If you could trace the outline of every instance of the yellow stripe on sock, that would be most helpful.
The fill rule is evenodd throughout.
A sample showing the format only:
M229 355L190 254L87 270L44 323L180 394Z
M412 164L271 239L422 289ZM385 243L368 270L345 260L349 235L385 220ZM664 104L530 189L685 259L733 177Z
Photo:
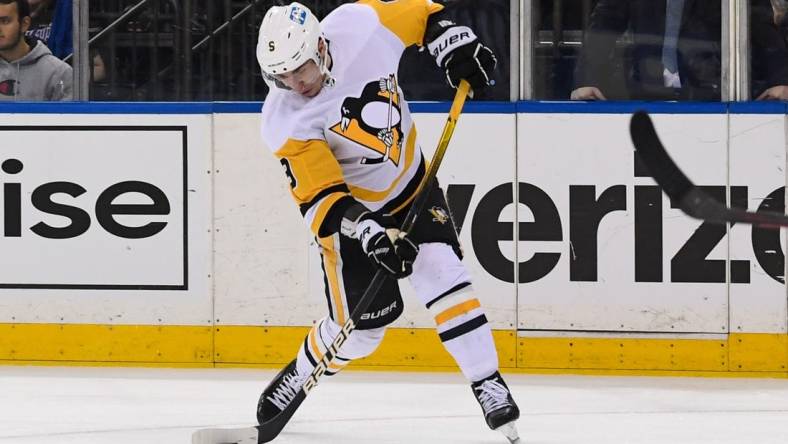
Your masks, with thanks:
M309 337L310 343L314 352L317 356L317 360L322 360L324 356L319 347L316 339L316 335L317 325L309 332ZM328 365L329 368L337 371L343 369L345 365L338 365L333 362Z
M446 322L459 316L467 313L472 310L480 307L480 303L478 299L474 298L463 303L459 304L447 309L435 316L436 325L440 325Z

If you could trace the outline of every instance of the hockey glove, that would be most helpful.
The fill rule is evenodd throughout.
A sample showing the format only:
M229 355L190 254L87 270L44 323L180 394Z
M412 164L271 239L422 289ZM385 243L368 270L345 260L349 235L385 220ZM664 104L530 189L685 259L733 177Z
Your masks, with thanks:
M474 91L480 91L489 85L493 85L492 74L497 64L497 60L491 49L483 45L471 29L465 26L458 26L449 20L442 20L432 25L427 37L432 37L427 46L439 67L445 71L448 83L451 87L456 89L462 79L467 80Z
M383 270L394 278L398 279L409 276L412 272L413 264L418 253L418 247L407 237L406 233L401 232L396 227L396 220L391 215L368 212L362 215L357 224L356 231L356 237L361 243L363 250L374 265L378 268Z

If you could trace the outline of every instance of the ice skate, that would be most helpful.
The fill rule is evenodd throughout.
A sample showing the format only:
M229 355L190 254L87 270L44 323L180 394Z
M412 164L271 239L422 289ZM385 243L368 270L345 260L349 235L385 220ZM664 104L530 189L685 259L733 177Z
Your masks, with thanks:
M514 422L519 418L519 409L513 399L507 385L498 371L488 378L472 383L472 390L484 413L486 422L491 429L501 432L513 444L521 442Z
M263 392L259 399L257 409L257 418L259 423L262 424L280 413L293 400L307 377L298 374L296 366L296 360L294 359L276 375Z

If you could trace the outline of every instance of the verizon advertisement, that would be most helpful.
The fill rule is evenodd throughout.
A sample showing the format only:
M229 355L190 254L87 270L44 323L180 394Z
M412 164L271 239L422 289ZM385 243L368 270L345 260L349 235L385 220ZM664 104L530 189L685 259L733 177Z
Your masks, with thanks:
M717 334L739 331L742 324L730 322L741 311L762 313L777 312L783 320L785 294L783 241L778 230L711 224L687 217L664 195L635 155L628 131L629 115L574 115L556 116L534 114L521 117L518 168L520 213L518 263L518 325L523 330L608 331ZM722 115L659 115L654 116L655 126L670 154L692 180L725 204L754 211L784 209L785 157L784 116L755 116L750 118ZM759 317L746 325L749 331L770 332L784 330L773 318Z
M3 258L0 270L0 288L143 290L188 290L188 236L187 173L188 133L186 126L40 126L0 126L0 167L2 222L0 249Z

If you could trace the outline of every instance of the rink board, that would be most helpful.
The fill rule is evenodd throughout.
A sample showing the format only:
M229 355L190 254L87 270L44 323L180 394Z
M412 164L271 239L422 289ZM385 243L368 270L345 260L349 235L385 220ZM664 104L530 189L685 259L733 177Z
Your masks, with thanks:
M548 242L521 242L521 263L540 253L552 255L554 267L519 281L518 328L522 331L610 331L633 332L726 333L729 306L724 269L717 282L702 282L707 278L701 273L684 277L685 282L671 273L685 269L672 270L672 263L700 223L669 208L669 202L650 178L637 168L628 128L629 114L606 115L566 114L557 119L554 114L522 114L519 119L520 181L530 186L523 190L521 200L529 201L529 194L544 193L548 198L536 201L519 213L525 222L547 220L553 208L560 223L559 239ZM681 116L656 114L654 119L666 146L675 148L676 160L697 183L726 185L726 114L690 114ZM727 240L721 240L708 254L709 259L726 260ZM562 130L569 121L578 131Z
M576 104L524 103L470 103L462 117L438 176L460 227L465 260L494 331L502 368L583 371L785 372L788 359L786 289L783 281L785 235L742 226L714 227L688 218L673 207L638 164L627 131L629 113L642 106L651 110L664 143L692 179L735 205L783 211L787 129L784 104ZM278 365L289 360L311 324L326 314L317 251L290 196L280 166L259 138L259 104L209 104L72 104L60 109L48 104L4 105L0 119L0 126L34 147L0 145L1 160L17 158L25 165L21 173L1 175L4 184L19 184L21 195L18 236L13 217L5 216L2 246L6 259L0 279L0 361L5 362L82 362L129 365ZM454 367L432 328L433 323L407 284L402 285L407 308L376 353L358 364L378 368L402 367L444 369ZM431 156L445 121L448 103L415 104L414 108L420 143L427 157ZM104 205L115 214L97 216L101 192L120 182L145 182L162 191L170 211L157 215L151 197L131 191ZM61 213L90 216L90 228L66 240L39 236L31 227L41 221L61 234L73 219ZM107 220L132 228L162 222L166 228L142 239L119 238L106 229ZM75 196L57 190L48 197L62 207L40 208L48 193L37 188L52 182L73 182L87 191ZM122 204L142 206L137 215L124 214ZM60 168L36 168L46 162Z
M211 116L202 113L166 115L81 114L78 108L71 114L13 114L4 109L0 116L2 180L3 235L0 239L3 260L0 275L0 323L196 325L210 326L212 315L212 152ZM23 169L11 175L6 169L15 159Z

